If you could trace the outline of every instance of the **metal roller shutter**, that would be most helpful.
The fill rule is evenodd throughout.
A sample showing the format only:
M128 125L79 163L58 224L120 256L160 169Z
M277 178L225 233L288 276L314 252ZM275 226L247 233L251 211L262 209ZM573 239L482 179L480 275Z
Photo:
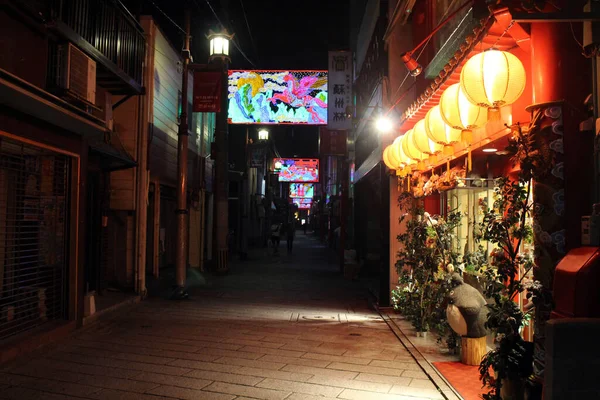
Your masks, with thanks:
M67 280L68 228L70 157L0 136L0 340L42 325L52 320L64 319L66 315Z

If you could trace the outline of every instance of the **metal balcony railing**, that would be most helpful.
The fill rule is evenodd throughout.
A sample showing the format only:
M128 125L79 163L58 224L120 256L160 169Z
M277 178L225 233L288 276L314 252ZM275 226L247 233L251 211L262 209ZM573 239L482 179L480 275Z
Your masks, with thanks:
M145 53L145 37L142 27L119 0L51 0L51 16L59 28L63 24L90 44L94 49L82 48L89 53L99 53L104 57L93 57L100 58L98 62L114 74L114 68L105 64L107 60L111 62L131 79L126 79L119 73L121 79L136 91L141 90L142 84L142 69ZM99 74L99 84L102 84L101 78Z

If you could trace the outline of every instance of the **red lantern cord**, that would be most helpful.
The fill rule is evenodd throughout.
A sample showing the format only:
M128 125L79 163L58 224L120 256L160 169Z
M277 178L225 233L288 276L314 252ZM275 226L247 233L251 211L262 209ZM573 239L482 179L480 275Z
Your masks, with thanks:
M429 34L414 48L410 51L403 54L402 57L407 58L417 64L417 61L411 55L418 50L428 42L431 38L434 35L447 23L459 13L463 9L468 5L472 4L474 0L469 0L464 3L447 17L438 24L436 28ZM388 110L385 114L387 117L389 114L408 93L415 85L416 81L395 101L395 102ZM404 84L404 80L399 88Z

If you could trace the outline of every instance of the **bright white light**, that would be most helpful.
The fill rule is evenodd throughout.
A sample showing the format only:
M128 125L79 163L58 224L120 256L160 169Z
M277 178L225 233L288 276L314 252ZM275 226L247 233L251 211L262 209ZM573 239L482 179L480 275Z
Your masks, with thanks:
M489 153L493 153L497 152L497 149L495 148L486 148L481 150L484 152Z
M259 140L268 140L269 136L269 131L265 129L262 129L258 131L258 136Z
M282 165L283 164L279 161L276 161L275 164L275 169L281 169Z
M229 56L229 41L226 37L222 36L216 36L210 39L210 55L222 55Z
M376 120L375 125L377 130L381 133L388 133L392 131L393 129L393 125L391 120L384 116L381 116Z

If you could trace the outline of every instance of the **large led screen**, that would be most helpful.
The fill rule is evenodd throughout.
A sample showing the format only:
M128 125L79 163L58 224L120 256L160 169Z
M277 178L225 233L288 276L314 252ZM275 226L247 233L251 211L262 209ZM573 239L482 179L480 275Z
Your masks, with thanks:
M280 182L312 183L319 182L319 159L276 159L275 164L280 167L278 173Z
M310 209L312 205L312 199L293 199L293 205L294 203L297 207L298 205L298 209Z
M291 198L308 198L312 199L314 196L314 185L311 183L290 183L289 196Z
M255 70L233 70L229 72L228 87L228 119L230 124L294 124L327 125L327 104L328 100L327 85L327 71L309 71L303 70L281 71Z

